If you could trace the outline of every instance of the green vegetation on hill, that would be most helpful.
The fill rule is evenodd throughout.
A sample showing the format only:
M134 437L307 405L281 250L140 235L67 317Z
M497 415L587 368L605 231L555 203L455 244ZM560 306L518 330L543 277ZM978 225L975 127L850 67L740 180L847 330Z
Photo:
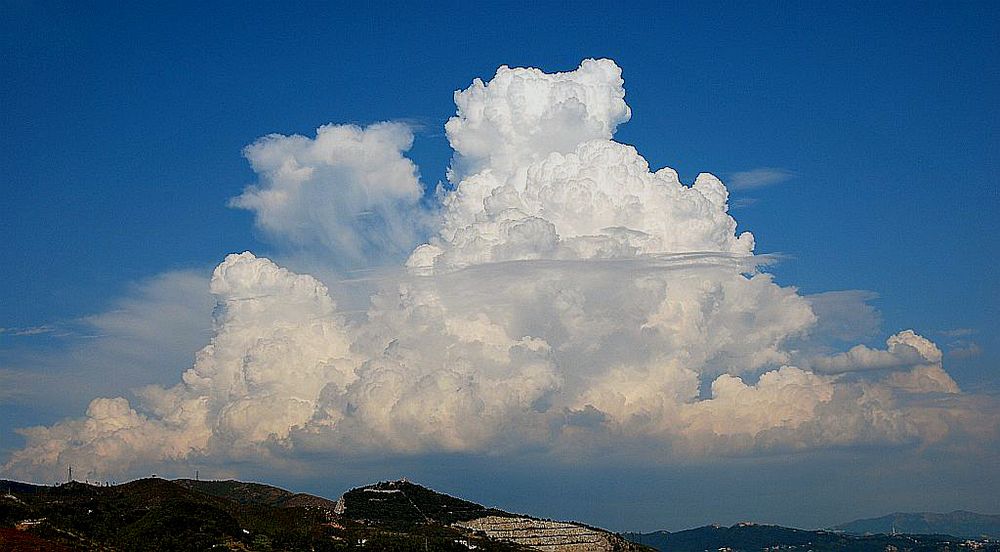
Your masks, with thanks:
M122 550L139 550L146 549L177 550L190 549L203 543L216 544L238 540L242 536L239 524L230 513L211 497L194 493L170 482L157 479L146 479L112 487L98 487L75 482L55 487L37 487L29 492L14 492L0 499L6 508L19 510L14 521L10 515L4 516L5 526L21 523L22 527L40 537L74 547L105 547Z
M278 508L307 508L333 510L337 503L328 499L303 493L296 493L264 484L256 483L247 483L233 480L211 481L201 481L186 479L178 479L173 482L184 487L241 504L250 504L263 505Z
M404 528L427 523L436 523L447 525L488 515L510 515L503 512L486 508L480 505L431 490L404 480L400 481L382 482L348 491L343 497L345 506L344 517L355 520L362 520Z

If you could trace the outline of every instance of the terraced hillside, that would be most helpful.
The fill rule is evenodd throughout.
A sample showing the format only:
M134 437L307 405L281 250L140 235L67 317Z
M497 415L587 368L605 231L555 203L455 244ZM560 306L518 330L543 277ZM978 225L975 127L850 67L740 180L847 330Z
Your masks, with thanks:
M337 513L349 519L405 529L409 526L431 523L445 525L496 541L505 542L526 549L550 552L599 552L645 550L645 547L629 542L614 534L575 523L541 520L526 516L522 516L487 507L437 492L404 480L379 483L351 490L343 495L338 502Z
M511 542L538 550L556 552L597 552L639 549L635 545L613 534L574 523L539 520L531 518L490 515L463 522L457 522L455 526L483 533L491 538Z

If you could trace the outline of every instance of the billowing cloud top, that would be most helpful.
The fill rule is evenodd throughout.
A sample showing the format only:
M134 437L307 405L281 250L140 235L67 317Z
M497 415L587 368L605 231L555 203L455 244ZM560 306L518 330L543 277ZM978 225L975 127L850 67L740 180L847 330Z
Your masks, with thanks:
M735 237L736 223L727 213L728 191L713 174L700 174L691 188L680 183L676 172L668 168L653 172L634 148L610 140L618 124L627 121L631 113L625 102L621 71L611 60L587 60L575 71L549 75L538 70L501 68L489 84L476 80L470 88L456 93L458 112L446 125L459 171L451 173L457 187L444 198L442 229L430 242L416 249L407 264L413 268L453 268L490 262L532 259L567 259L622 258L660 254L702 252L748 255L753 251L753 236L747 232Z
M577 71L547 74L537 69L500 67L492 80L486 83L477 78L467 90L455 92L457 115L448 121L445 128L450 142L455 151L457 168L453 166L452 181L463 180L466 172L475 173L488 168L506 173L515 172L551 153L570 153L579 144L594 139L608 140L612 137L618 125L629 120L631 112L624 100L625 93L620 69L612 60L590 60L583 61Z
M399 255L414 245L424 220L415 211L422 194L416 166L403 155L412 146L413 134L409 127L400 123L380 123L363 128L353 125L326 125L318 129L314 139L300 136L269 135L246 147L244 153L261 181L231 201L233 206L254 211L259 226L282 243L301 248L318 248L338 266L349 266L377 261L386 256Z
M214 336L174 387L145 387L134 404L123 398L95 398L84 417L24 430L29 443L10 458L3 470L28 477L58 473L67 465L97 474L131 473L176 462L279 461L303 451L328 456L462 451L510 454L529 449L584 462L609 446L647 452L648 461L865 444L930 445L973 431L995 440L998 417L971 404L942 366L942 353L933 343L909 329L890 337L884 350L859 345L841 353L821 354L828 339L848 335L817 313L836 313L838 295L809 299L754 269L754 236L737 233L724 184L708 173L686 186L672 169L651 170L635 149L611 140L617 126L630 118L619 67L609 60L586 60L575 71L554 74L502 67L490 82L477 81L455 95L458 112L445 126L455 153L450 189L442 194L435 232L426 233L401 268L370 297L366 315L345 320L323 282L248 253L228 256L214 272L210 289L216 300ZM247 156L262 180L233 202L256 212L258 223L283 242L328 252L339 267L340 256L374 262L416 242L421 226L405 213L417 208L420 188L414 165L403 156L413 139L408 127L393 122L366 127L322 126L315 138L271 136L247 148Z

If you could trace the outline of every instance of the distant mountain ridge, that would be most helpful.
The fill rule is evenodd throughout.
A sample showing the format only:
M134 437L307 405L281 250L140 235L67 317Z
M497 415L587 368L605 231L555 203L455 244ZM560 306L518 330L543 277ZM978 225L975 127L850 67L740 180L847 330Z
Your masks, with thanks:
M918 534L942 534L965 538L977 538L985 536L1000 540L1000 515L982 514L958 510L948 513L903 513L899 512L875 518L861 519L837 525L832 529L853 534L890 534L895 533Z
M761 525L750 523L741 523L728 527L714 525L675 532L660 531L651 533L624 533L625 538L665 552L697 552L723 550L746 551L779 550L809 552L881 552L892 550L903 552L939 552L974 549L993 552L1000 551L1000 541L967 543L963 538L940 535L915 535L899 534L855 535L825 530L811 531L771 525Z

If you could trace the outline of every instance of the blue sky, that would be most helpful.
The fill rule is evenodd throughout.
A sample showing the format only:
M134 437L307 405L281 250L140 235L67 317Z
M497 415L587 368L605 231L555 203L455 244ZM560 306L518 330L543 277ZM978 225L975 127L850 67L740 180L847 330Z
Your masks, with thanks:
M796 286L805 294L842 290L871 290L883 324L860 342L876 347L899 330L911 328L936 342L945 354L945 367L961 388L994 395L1000 358L997 222L998 34L999 9L993 3L849 3L821 8L781 3L602 6L598 5L460 4L365 6L186 5L127 7L13 1L0 8L0 167L0 254L0 368L50 373L80 357L86 317L115 311L159 274L186 269L204 276L229 253L251 250L260 255L282 255L280 245L254 225L254 213L229 207L228 201L257 179L240 150L261 136L272 133L311 135L320 124L405 121L415 130L411 157L428 191L444 178L452 152L442 126L455 112L452 94L476 78L489 79L500 65L537 67L547 72L574 70L583 58L612 58L622 69L632 120L621 126L614 139L637 147L653 168L674 167L689 184L700 171L713 172L729 185L738 229L754 232L758 253L780 253L782 261L768 268L779 284ZM0 453L6 454L24 444L12 429L81 414L93 395L0 397ZM186 354L172 350L148 382L175 382L212 324L206 318L204 331L177 341L196 344ZM953 495L938 509L924 497L900 503L934 510L961 506ZM823 524L774 508L773 521ZM96 381L131 370L125 365L83 375ZM970 490L969 507L989 507L990 498ZM815 518L836 516L847 507L820 507ZM622 521L588 513L589 521L625 526ZM802 481L815 482L820 476L803 468Z

